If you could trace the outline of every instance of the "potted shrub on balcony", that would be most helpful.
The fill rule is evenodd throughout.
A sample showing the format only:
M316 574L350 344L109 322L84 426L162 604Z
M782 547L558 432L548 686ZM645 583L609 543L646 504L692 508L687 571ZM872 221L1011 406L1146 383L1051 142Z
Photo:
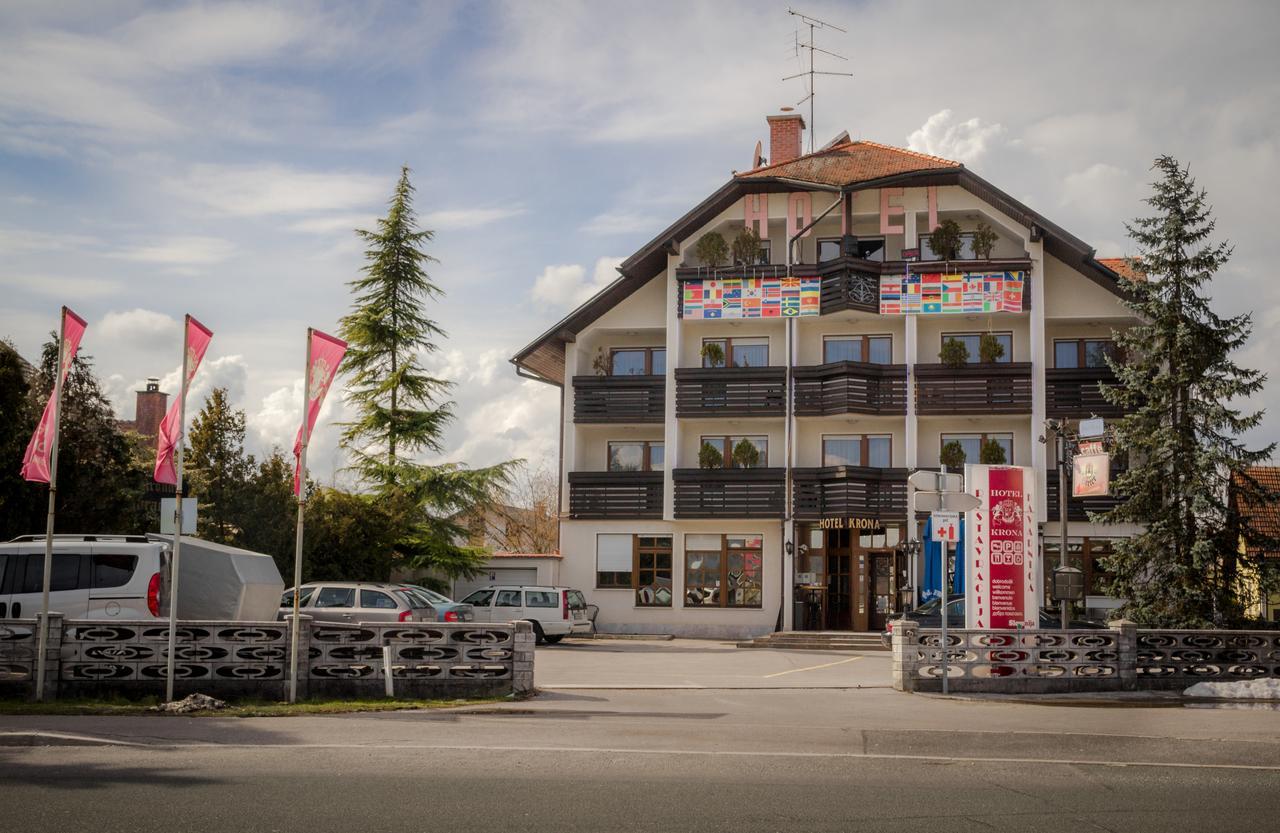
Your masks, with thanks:
M717 232L709 232L701 237L694 246L694 253L703 266L709 268L713 271L725 264L729 255L729 248L723 236Z
M954 370L963 368L968 364L970 356L967 346L962 342L953 338L944 339L938 356L942 364L946 367Z
M986 440L982 442L980 450L980 463L990 465L1003 465L1007 464L1007 457L1003 446L993 440Z
M742 468L750 468L757 467L760 462L760 454L758 448L747 439L744 438L735 445L732 451L732 456L735 467Z
M726 367L726 358L724 349L718 342L706 342L701 346L700 355L703 360L705 365L712 368Z
M994 364L1004 356L1004 347L993 333L988 332L981 334L979 342L979 354L980 361L984 364Z
M948 469L957 471L962 470L966 460L966 455L962 445L960 442L953 440L943 444L940 454L940 463Z
M610 355L606 353L605 348L600 347L592 361L592 367L597 376L603 377L609 375L611 371L611 366Z
M990 260L992 250L998 238L992 227L983 221L978 222L973 238L973 248L976 259Z
M759 259L759 252L762 241L759 235L753 226L744 226L735 237L731 246L731 251L734 263L749 267L756 265Z
M704 442L701 446L698 454L699 468L704 469L717 469L723 467L724 462L722 453L714 445Z
M932 231L930 238L930 247L943 261L958 260L962 245L961 231L959 225L953 220L948 219L940 222L938 226Z

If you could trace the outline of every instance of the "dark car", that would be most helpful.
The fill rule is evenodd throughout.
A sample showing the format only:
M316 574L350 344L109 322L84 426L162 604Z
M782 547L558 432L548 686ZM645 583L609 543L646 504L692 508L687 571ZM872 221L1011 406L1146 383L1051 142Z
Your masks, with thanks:
M940 611L941 599L934 599L897 618L908 618L916 622L921 629L939 629L942 625ZM964 629L965 625L965 598L961 596L947 600L949 609L947 623L948 628ZM1055 610L1041 609L1039 613L1039 629L1056 629L1060 627L1060 614ZM1107 627L1105 623L1084 619L1069 621L1069 627L1073 629L1102 629ZM893 629L895 620L889 620L882 635L882 642L887 647L891 647Z

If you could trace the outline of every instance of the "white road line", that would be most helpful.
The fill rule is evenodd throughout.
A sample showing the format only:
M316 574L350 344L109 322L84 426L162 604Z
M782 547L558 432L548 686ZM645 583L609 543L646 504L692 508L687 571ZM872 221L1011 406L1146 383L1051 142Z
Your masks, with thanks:
M862 655L827 663L808 667L800 668L764 675L764 679L772 678L794 673L821 669L839 665L862 659Z

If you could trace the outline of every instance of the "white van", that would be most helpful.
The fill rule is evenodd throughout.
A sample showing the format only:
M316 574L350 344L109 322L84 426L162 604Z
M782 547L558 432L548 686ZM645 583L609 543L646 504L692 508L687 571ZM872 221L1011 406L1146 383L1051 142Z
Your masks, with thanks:
M460 603L472 605L476 622L502 623L523 620L532 622L537 642L555 644L568 635L590 633L593 627L589 617L584 596L580 591L565 587L492 585L475 591Z

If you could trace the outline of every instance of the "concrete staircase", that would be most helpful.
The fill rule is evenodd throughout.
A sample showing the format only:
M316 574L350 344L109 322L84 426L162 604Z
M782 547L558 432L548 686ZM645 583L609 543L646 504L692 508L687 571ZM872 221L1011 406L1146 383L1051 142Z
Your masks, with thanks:
M789 650L857 651L889 651L882 643L879 632L864 633L837 631L792 631L772 633L749 641L735 643L740 648L767 648Z

